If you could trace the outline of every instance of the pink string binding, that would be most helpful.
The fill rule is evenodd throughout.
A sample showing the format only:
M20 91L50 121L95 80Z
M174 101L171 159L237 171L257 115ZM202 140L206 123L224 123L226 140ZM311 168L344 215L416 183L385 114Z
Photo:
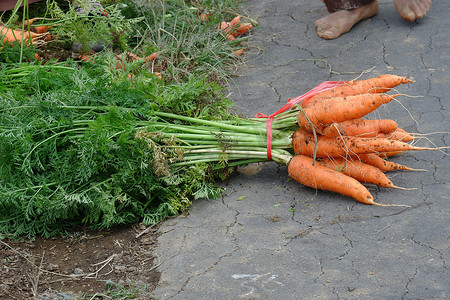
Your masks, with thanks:
M347 82L348 81L326 81L321 83L306 93L302 95L292 99L288 99L288 102L284 106L274 113L268 116L259 112L255 117L260 118L267 118L266 124L267 136L267 159L272 160L271 150L272 146L272 126L273 120L275 116L288 110L292 108L296 104L300 103L304 106L304 101L320 93L325 91L336 87Z

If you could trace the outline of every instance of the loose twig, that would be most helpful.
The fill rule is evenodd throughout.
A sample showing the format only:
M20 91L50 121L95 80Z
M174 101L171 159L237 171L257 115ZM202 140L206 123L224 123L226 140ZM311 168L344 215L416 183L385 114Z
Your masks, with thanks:
M144 230L138 234L137 234L135 238L136 238L136 239L145 234L149 232L150 230L151 229L157 225L155 224L152 225L148 227Z
M105 260L101 262L94 264L90 265L93 266L97 266L102 264L103 265L94 272L88 274L83 278L96 278L98 277L98 273L105 267L113 260L117 257L117 254L113 254Z

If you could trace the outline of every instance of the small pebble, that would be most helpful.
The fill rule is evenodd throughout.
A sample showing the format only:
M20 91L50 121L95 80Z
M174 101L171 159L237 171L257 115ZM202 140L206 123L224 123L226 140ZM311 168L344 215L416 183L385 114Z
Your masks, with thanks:
M116 272L122 272L126 270L126 267L124 266L118 265L120 266L115 266L114 268Z
M74 299L72 295L68 294L69 293L58 292L57 295L61 297L63 299Z
M47 265L47 270L50 271L55 271L59 269L59 266L58 265L53 263L49 263L48 267Z
M82 269L80 268L75 268L73 272L73 274L78 275L80 275L84 273Z

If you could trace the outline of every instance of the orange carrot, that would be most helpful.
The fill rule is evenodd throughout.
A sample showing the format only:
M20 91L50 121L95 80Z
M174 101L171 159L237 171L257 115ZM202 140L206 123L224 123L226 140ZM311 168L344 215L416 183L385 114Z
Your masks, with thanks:
M322 133L324 136L331 137L339 135L356 136L371 137L375 137L382 133L386 133L387 134L392 132L398 128L398 124L394 121L389 119L379 119L375 120L359 119L354 119L338 123L334 123L328 126L324 129Z
M234 37L237 37L246 33L251 29L252 29L252 24L248 23L241 23L236 29L236 30L231 33Z
M360 161L373 166L376 167L382 171L387 172L387 171L404 170L416 170L406 166L384 159L379 156L375 154L361 154L352 158L354 160L360 160Z
M126 60L129 61L140 61L149 62L155 60L158 54L157 52L151 54L143 58L138 56L135 54L131 52L127 52L126 55ZM118 56L116 57L120 60L124 59L122 57Z
M142 58L131 52L127 52L126 55L126 60L133 61L139 60L138 61L142 60ZM122 60L122 57L118 56L116 57L121 60Z
M233 52L234 57L235 56L239 56L242 55L244 49L240 49Z
M395 186L392 182L381 170L376 167L358 160L347 160L343 158L332 158L334 159L325 158L320 161L320 165L321 164L329 168L334 169L361 182L370 183L383 187L388 188L400 188Z
M232 41L236 39L235 38L232 34L227 34L226 37L228 41Z
M94 61L94 57L91 55L79 55L77 59L78 59L82 61L88 62L92 62Z
M335 88L325 91L314 96L307 100L302 102L302 106L306 106L326 98L337 97L343 97L351 95L355 95L367 93L384 93L401 84L411 83L413 81L406 77L388 74L384 74L377 77L364 80L350 81L341 85L339 85Z
M157 58L158 54L159 53L155 52L151 54L150 55L145 57L144 59L147 63L148 62L155 60Z
M20 30L14 30L7 28L4 27L0 29L0 35L3 39L4 44L5 43L10 42L20 42L22 39L32 41L37 37L37 34L33 32L24 31Z
M31 19L25 20L24 23L26 25L32 25L34 22L35 20L36 22L37 18L33 18Z
M205 22L208 22L209 20L210 15L211 17L211 13L209 12L205 13L201 13L200 16L201 20Z
M227 31L226 33L230 30L232 30L228 28L230 28L230 23L228 22L222 21L219 25L219 30L224 31L224 32Z
M326 99L319 103L305 107L302 112L300 111L297 118L299 126L308 130L312 130L310 125L305 116L305 113L313 125L321 132L328 124L343 122L349 120L361 118L366 115L372 112L382 105L390 102L399 95L389 95L381 93L373 94L355 95L351 96Z
M365 138L349 136L341 136L330 138L319 135L317 137L317 148L316 157L345 157L349 155L372 153L388 153L393 151L428 150L434 150L443 149L447 147L436 148L420 147L415 146L399 141L391 140L380 138ZM312 157L314 155L315 147L315 141L313 135L300 129L294 133L292 140L294 151L297 154L307 155Z
M237 16L230 21L230 27L233 28L235 27L240 23L241 17L239 14L238 16Z
M376 154L382 158L386 158L401 154L405 152L406 151L399 150L397 151L393 151L379 152L374 154Z
M351 90L356 90L360 93L384 93L401 84L412 83L413 81L407 77L394 75L390 74L384 74L371 79L356 81L351 85Z
M50 30L51 26L36 26L38 27L34 27L34 31L35 29L36 33L41 34L47 32L49 28Z
M296 155L291 160L288 166L288 172L291 177L298 182L304 185L312 188L325 190L339 193L351 197L360 202L366 204L375 204L373 197L367 189L358 181L346 175L324 166L320 164L313 164L313 159L309 157L301 155Z
M228 35L232 36L231 35L230 33L236 29L240 21L241 16L237 16L234 18L229 22L222 21L219 26L219 30L220 30L226 35L227 35L228 40L232 38L228 38ZM234 36L233 37L234 39Z
M412 135L408 133L404 130L400 128L398 128L392 132L388 133L381 133L377 135L377 137L384 138L401 141L406 142L407 142L411 141L415 139Z

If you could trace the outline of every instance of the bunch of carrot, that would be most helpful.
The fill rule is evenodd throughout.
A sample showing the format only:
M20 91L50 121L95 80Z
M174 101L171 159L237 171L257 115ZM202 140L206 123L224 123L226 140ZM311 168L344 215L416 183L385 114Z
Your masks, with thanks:
M223 33L228 41L233 41L237 38L245 34L250 31L253 27L252 23L246 22L241 22L241 16L239 15L235 17L229 22L223 21L220 23L218 28L221 33ZM243 53L243 49L239 49L239 50L234 51L233 55L238 56L239 56Z
M226 36L227 40L231 41L244 34L248 32L253 27L251 23L244 22L243 24L241 21L241 16L237 15L239 16L234 17L230 22L222 21L220 24L219 28Z
M30 31L25 31L17 29L14 29L3 27L1 28L0 29L0 35L3 39L3 43L14 42L20 42L24 40L28 43L35 43L40 37L40 35L34 32Z
M363 119L363 117L395 99L399 94L390 95L386 93L398 85L412 82L409 78L386 74L371 79L350 81L315 95L294 106L289 110L274 115L271 123L259 117L247 119L239 118L223 122L219 121L210 121L160 112L153 113L164 119L175 119L190 124L171 127L170 121L139 135L143 139L153 139L155 131L166 139L179 141L176 148L180 150L181 156L174 157L167 165L179 167L201 163L208 163L214 169L270 160L287 165L289 174L293 179L311 188L326 190L352 197L361 203L384 206L397 206L393 204L380 204L376 202L364 183L374 184L382 187L405 189L397 186L386 176L385 172L403 170L416 170L409 167L384 159L403 152L414 150L433 150L442 149L447 147L433 148L415 146L409 143L418 135L406 133L394 120L384 119ZM153 140L149 146L159 141Z
M20 42L23 40L29 43L36 44L43 41L43 40L47 41L50 37L47 32L50 27L46 25L30 27L37 19L29 19L24 22L24 24L27 28L20 29L16 29L5 27L7 26L0 27L0 35L3 39L3 43L14 42Z
M297 181L309 187L331 191L352 197L358 201L367 204L383 205L375 202L373 196L362 183L371 183L382 187L399 188L393 184L384 172L396 170L413 170L405 166L383 159L402 152L412 150L428 150L432 148L414 146L407 143L415 137L401 129L395 121L387 119L381 120L370 120L361 118L372 112L382 105L389 103L400 94L391 95L384 93L399 85L412 82L409 78L386 74L371 79L348 82L309 98L297 107L297 119L299 128L292 136L293 147L295 155L288 164L288 170L291 177Z

